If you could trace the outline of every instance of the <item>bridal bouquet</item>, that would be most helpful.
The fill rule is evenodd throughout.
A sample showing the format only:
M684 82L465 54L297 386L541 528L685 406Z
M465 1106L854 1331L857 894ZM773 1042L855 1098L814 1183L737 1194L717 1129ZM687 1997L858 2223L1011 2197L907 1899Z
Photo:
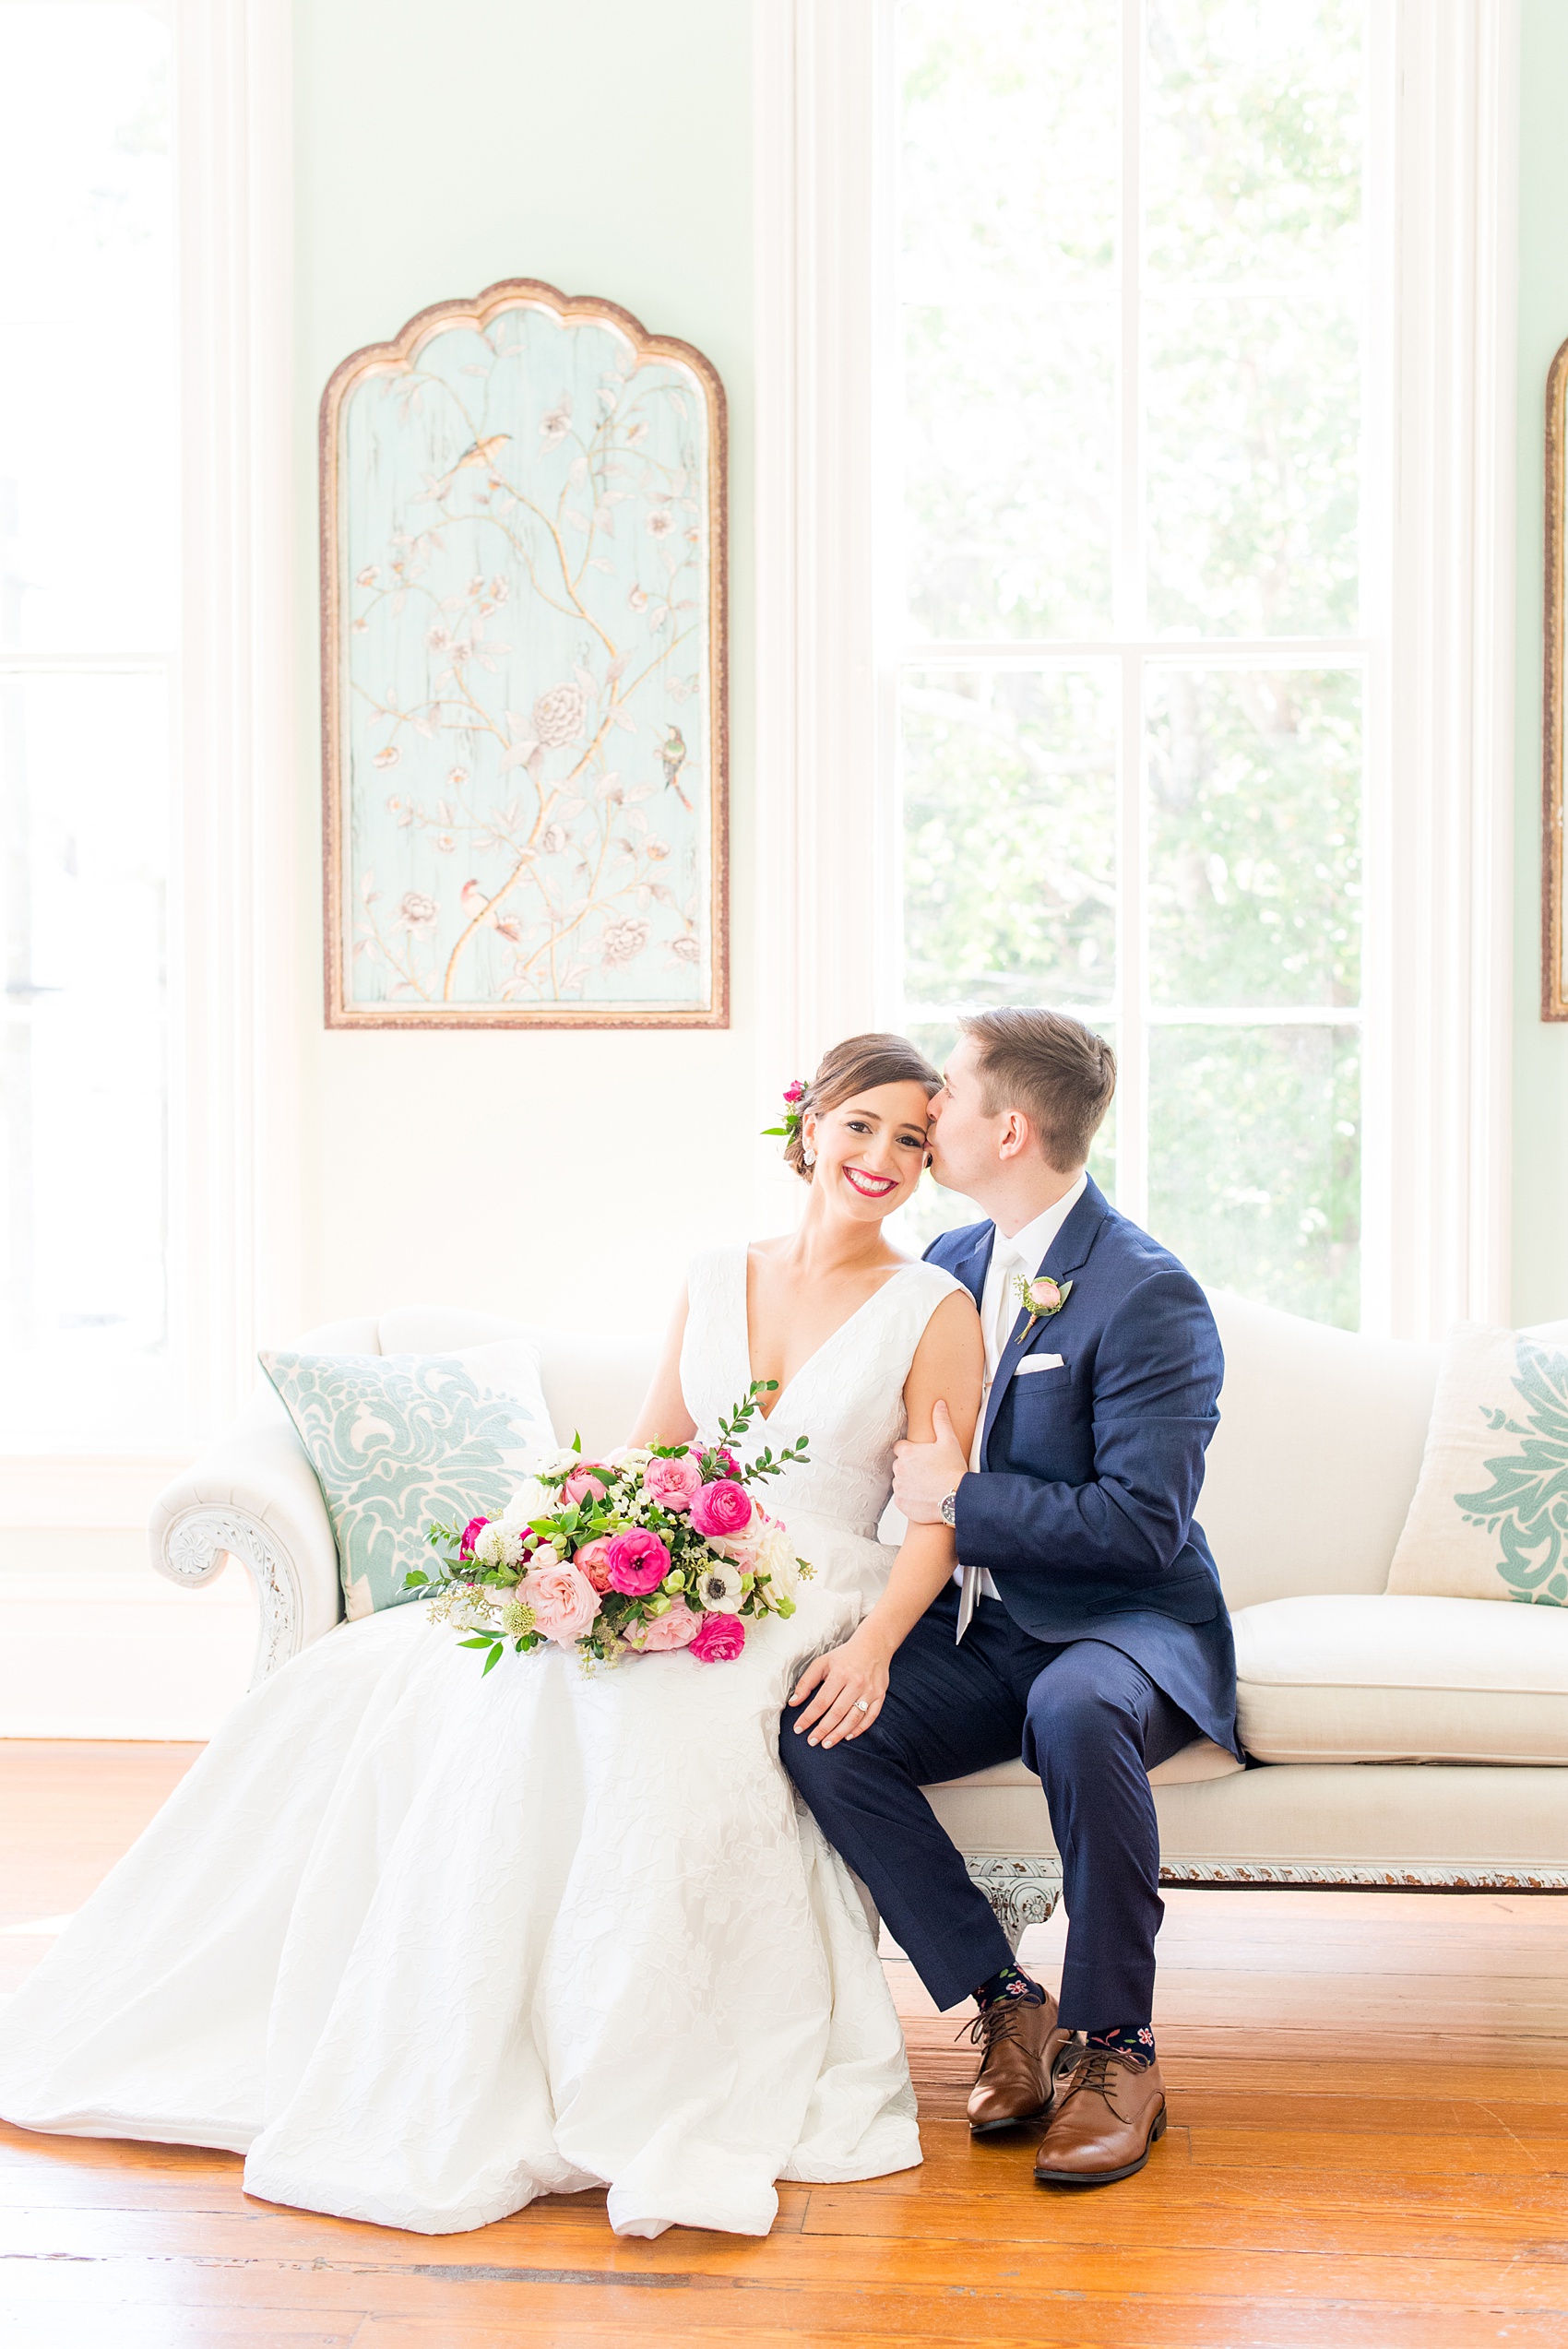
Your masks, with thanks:
M483 1673L498 1661L508 1641L519 1654L550 1642L576 1648L586 1663L612 1662L624 1655L686 1648L702 1662L732 1660L744 1647L746 1619L792 1615L797 1577L812 1570L793 1554L786 1531L746 1489L806 1456L808 1439L802 1437L777 1456L767 1448L743 1467L731 1449L777 1382L757 1382L719 1428L719 1442L703 1450L685 1445L627 1448L600 1462L583 1458L579 1443L540 1456L499 1517L429 1525L425 1537L442 1559L437 1574L408 1573L405 1587L428 1594L434 1617L468 1635L460 1643L487 1651Z

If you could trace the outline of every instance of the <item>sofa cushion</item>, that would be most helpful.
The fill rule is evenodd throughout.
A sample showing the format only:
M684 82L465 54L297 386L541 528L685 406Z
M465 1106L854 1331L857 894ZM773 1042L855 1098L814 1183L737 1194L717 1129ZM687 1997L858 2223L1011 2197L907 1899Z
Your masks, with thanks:
M348 1354L263 1353L261 1364L291 1417L319 1483L336 1542L346 1611L350 1619L408 1600L405 1575L430 1560L424 1533L428 1524L501 1514L533 1453L555 1443L532 1346L515 1338L441 1354Z
M1246 1750L1258 1760L1278 1763L1410 1762L1568 1765L1568 1611L1502 1607L1474 1600L1411 1596L1345 1595L1289 1597L1242 1609L1234 1617L1240 1732Z
M1445 1345L1418 1485L1389 1570L1389 1594L1568 1606L1568 1322L1518 1331L1467 1323L1453 1333Z
M1149 1773L1151 1784L1156 1785L1192 1783L1230 1775L1244 1767L1235 1757L1206 1738L1200 1738ZM956 1786L1039 1790L1039 1779L1020 1759L994 1766L948 1783Z

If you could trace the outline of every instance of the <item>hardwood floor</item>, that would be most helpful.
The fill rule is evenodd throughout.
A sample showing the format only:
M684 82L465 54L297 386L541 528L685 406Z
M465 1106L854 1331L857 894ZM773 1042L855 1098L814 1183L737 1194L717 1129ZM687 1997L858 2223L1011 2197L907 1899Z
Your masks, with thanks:
M471 2236L423 2238L283 2210L244 2198L237 2159L196 2151L42 2138L0 2125L0 2341L8 2349L617 2349L634 2338L713 2349L848 2349L863 2343L1003 2349L1568 2349L1568 1896L1185 1892L1170 1894L1157 2017L1172 2125L1141 2177L1097 2193L1048 2195L1031 2184L1029 2142L972 2142L961 2117L971 2058L901 1963L888 1966L910 2040L926 2160L918 2172L849 2187L781 2187L778 2224L765 2242L672 2230L655 2243L615 2241L596 2194L552 2200ZM7 1928L53 1920L76 1905L192 1760L196 1748L0 1744L0 1961L14 1984L48 1942ZM1063 1933L1061 1920L1029 1936L1026 1957L1052 1980Z

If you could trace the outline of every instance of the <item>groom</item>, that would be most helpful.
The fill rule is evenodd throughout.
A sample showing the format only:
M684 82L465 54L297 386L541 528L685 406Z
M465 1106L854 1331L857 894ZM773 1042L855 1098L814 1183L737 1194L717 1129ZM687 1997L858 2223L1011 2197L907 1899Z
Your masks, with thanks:
M1034 2171L1041 2184L1106 2184L1141 2170L1166 2122L1151 2021L1159 1900L1158 1826L1147 1773L1202 1734L1236 1751L1232 1635L1212 1557L1194 1518L1223 1372L1221 1348L1203 1291L1175 1258L1109 1205L1084 1166L1115 1087L1115 1059L1103 1040L1072 1018L1044 1010L994 1010L968 1018L932 1108L931 1160L938 1181L978 1201L993 1220L943 1235L927 1255L968 1287L981 1313L988 1379L972 1457L966 1459L939 1403L935 1441L899 1445L894 1498L908 1521L955 1526L959 1571L896 1654L881 1714L857 1738L816 1747L783 1727L782 1757L827 1836L861 1880L941 2010L974 1996L981 2060L968 2110L975 2133L1047 2120ZM919 1789L1020 1755L1041 1777L1063 1866L1068 1930L1060 2005L1017 1967L1001 1926Z

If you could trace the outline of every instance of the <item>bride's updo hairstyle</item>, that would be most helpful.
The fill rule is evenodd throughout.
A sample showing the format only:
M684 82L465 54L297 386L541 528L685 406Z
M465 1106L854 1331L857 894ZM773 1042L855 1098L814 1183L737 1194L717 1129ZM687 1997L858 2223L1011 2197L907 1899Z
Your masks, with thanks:
M797 1113L784 1147L784 1159L804 1181L811 1182L814 1169L804 1163L803 1113L828 1111L864 1092L894 1083L920 1084L929 1098L941 1089L943 1080L935 1069L907 1038L896 1034L872 1033L846 1039L827 1050L794 1107Z

